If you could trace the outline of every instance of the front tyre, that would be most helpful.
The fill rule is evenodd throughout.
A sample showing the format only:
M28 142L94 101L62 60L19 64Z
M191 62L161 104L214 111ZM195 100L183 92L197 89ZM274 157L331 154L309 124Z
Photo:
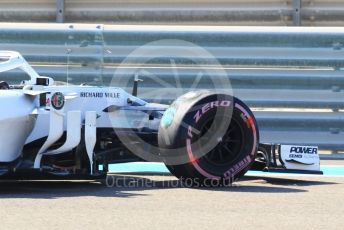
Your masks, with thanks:
M170 106L174 112L171 124L166 125L166 115L170 121L172 116L168 111L164 115L159 130L158 140L162 155L169 159L173 156L183 159L183 163L178 163L166 161L165 163L172 174L185 181L193 181L193 185L207 185L211 186L231 183L245 174L254 161L258 147L259 139L257 124L253 114L250 110L243 102L236 98L229 95L221 94L214 94L208 91L201 91L198 96L193 98L183 96Z

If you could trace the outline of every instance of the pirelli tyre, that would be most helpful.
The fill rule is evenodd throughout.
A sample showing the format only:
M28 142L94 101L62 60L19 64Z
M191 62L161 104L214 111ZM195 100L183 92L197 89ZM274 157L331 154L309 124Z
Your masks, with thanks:
M161 154L165 160L165 164L172 174L186 182L191 182L193 186L202 185L208 185L213 186L231 183L245 174L255 160L259 141L259 134L257 124L253 114L250 110L243 102L236 98L225 94L216 94L209 91L199 91L186 94L177 99L164 114L159 128L158 141Z
M0 82L0 90L5 90L10 88L7 82L1 81Z

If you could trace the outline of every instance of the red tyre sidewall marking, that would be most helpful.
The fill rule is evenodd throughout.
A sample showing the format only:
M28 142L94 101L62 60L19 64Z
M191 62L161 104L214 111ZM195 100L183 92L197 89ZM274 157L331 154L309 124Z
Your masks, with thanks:
M191 141L188 137L187 142L187 148L189 159L190 157L191 162L196 170L202 175L207 178L213 179L216 180L220 180L221 178L217 176L211 174L202 169L199 165L193 154L191 146Z
M253 132L254 141L252 150L250 155L244 158L244 159L240 161L230 169L224 173L224 177L225 179L230 178L232 178L242 170L249 165L255 153L256 149L257 141L256 128L254 122L249 122ZM191 139L187 137L186 143L188 155L191 163L198 172L205 177L210 179L219 180L221 179L221 177L213 175L207 172L202 168L199 166L198 161L195 157L192 150L191 143ZM249 121L253 121L253 119L245 109L240 105L236 103L235 102L235 107L239 109L246 117ZM235 170L233 170L233 168L238 165L241 165ZM189 128L193 129L190 125Z
M238 109L244 114L247 119L249 125L250 125L253 132L253 136L254 140L253 147L250 155L249 155L242 160L240 161L236 164L230 169L224 173L224 177L227 178L232 178L249 165L252 160L253 155L254 156L257 146L257 141L256 128L252 118L245 108L244 108L239 104L236 103L235 106Z

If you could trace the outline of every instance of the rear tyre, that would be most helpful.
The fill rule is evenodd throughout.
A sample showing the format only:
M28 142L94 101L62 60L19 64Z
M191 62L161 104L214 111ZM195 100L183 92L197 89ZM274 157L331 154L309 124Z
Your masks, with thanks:
M7 82L1 81L0 82L0 90L5 90L10 88Z
M166 111L160 125L158 139L161 150L161 154L166 157L165 163L172 174L187 183L193 186L215 186L229 184L236 180L245 174L254 161L259 141L258 130L257 124L252 112L243 102L236 98L225 94L214 94L207 91L201 91L197 97L191 98L183 96L175 101L171 106L174 112L171 118L170 109ZM175 164L167 160L174 156L182 159L184 156L184 163Z

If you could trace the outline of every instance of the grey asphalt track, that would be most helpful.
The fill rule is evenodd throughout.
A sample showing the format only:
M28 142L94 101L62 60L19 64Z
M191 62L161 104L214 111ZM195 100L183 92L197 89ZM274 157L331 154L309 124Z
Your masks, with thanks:
M344 223L344 177L305 176L275 177L245 177L231 187L219 188L187 188L170 175L115 175L116 187L108 187L96 182L82 182L78 181L68 182L0 182L0 229L7 229L173 229L310 229L343 229Z

